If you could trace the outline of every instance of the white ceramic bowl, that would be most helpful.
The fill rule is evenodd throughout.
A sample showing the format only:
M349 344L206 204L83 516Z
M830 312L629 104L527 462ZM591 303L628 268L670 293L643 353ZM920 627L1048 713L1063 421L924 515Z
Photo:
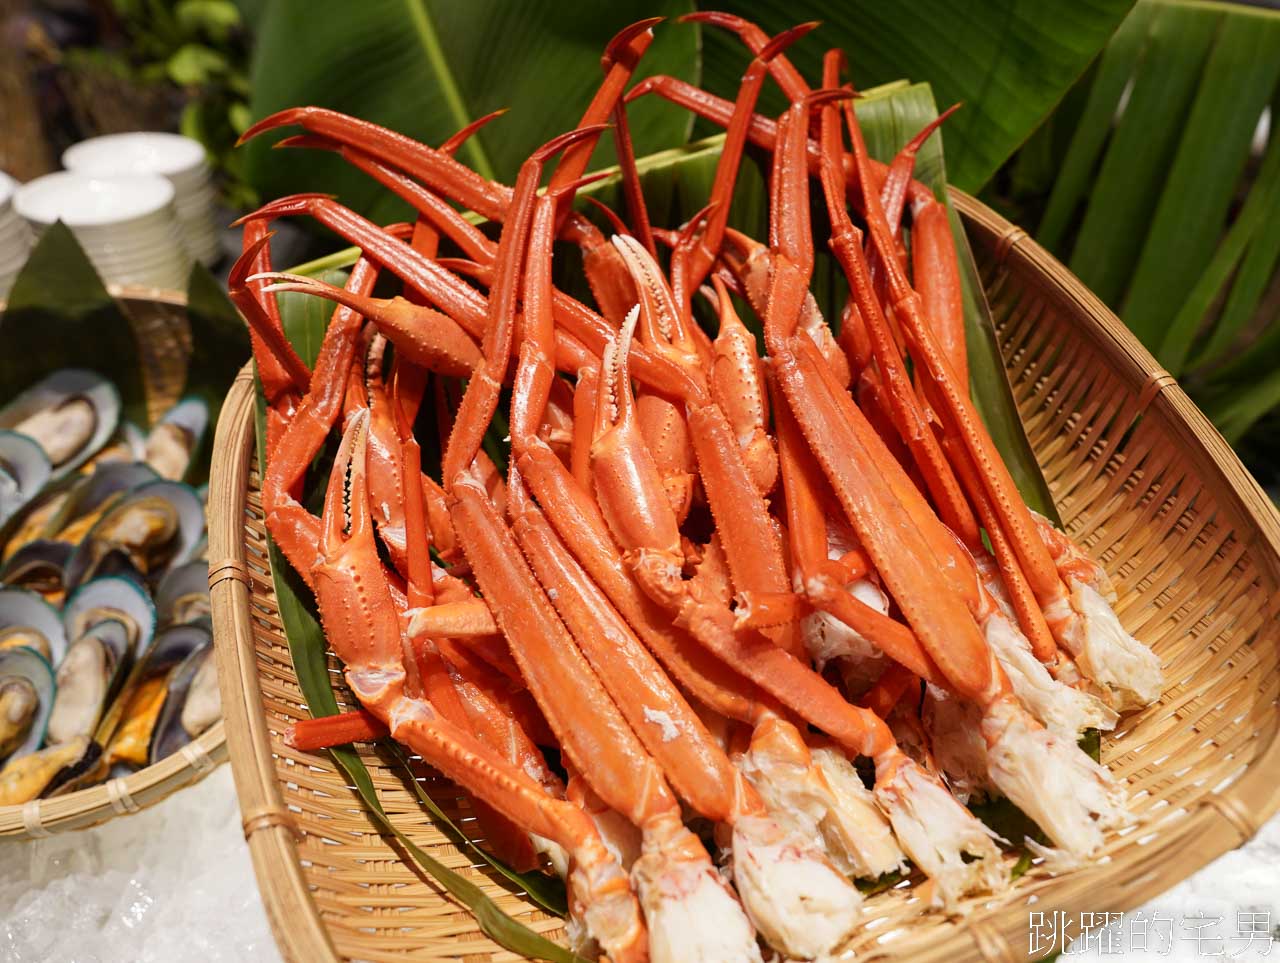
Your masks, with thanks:
M21 186L15 194L14 207L20 215L35 225L46 226L59 219L72 228L117 228L139 221L164 210L173 203L174 189L167 179L156 175L139 175L96 177L69 171L63 171L42 176Z
M174 206L186 248L205 263L213 263L218 253L213 211L215 193L210 180L210 171L203 146L196 141L176 134L159 132L134 132L100 136L81 142L67 149L62 156L64 166L69 170L101 176L147 172L165 176L175 187Z
M69 171L44 176L18 189L14 208L39 232L58 219L70 228L103 279L118 284L141 284L159 287L183 287L192 258L185 247L173 206L174 187L165 177L153 174L97 177Z
M199 184L208 175L205 148L197 141L177 134L161 132L131 132L100 136L80 142L68 148L62 155L63 166L68 170L102 176L141 173L152 173Z

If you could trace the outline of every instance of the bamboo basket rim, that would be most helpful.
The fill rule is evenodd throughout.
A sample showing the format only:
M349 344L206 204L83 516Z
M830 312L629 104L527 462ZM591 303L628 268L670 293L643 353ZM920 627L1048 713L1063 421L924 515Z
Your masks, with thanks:
M226 728L221 718L215 725L178 751L153 764L121 777L63 795L0 808L0 839L19 838L34 839L87 828L117 817L135 813L166 798L174 792L204 777L227 758ZM137 285L108 284L106 290L116 301L145 301L158 303L186 310L187 296L178 290ZM136 331L136 319L127 314ZM0 300L0 313L7 306Z
M252 630L262 611L247 565L245 522L254 449L254 390L251 364L245 366L228 396L216 432L209 521L215 645L231 761L247 839L262 896L281 954L289 961L341 960L303 871L299 846L302 837L280 787L285 777L272 750L260 679L262 663ZM995 250L996 261L1039 273L1051 295L1070 307L1075 324L1141 387L1135 412L1161 412L1179 429L1188 457L1203 473L1222 482L1214 491L1249 534L1247 545L1276 583L1280 581L1280 515L1219 433L1113 313L1031 237L970 196L953 188L950 195L971 237L980 236ZM1280 741L1274 719L1265 734L1266 745L1227 789L1203 793L1157 845L1139 846L1069 874L1078 884L1064 905L1042 892L1035 908L1046 913L1069 904L1079 909L1110 880L1125 880L1098 909L1127 910L1149 900L1224 853L1248 841L1280 807L1280 785L1273 774L1280 768ZM923 940L872 952L872 956L941 962L961 959L1004 961L1024 957L1027 903L998 898ZM1266 602L1266 619L1273 624L1280 611L1280 595ZM292 673L292 665L274 667ZM353 927L369 925L362 917Z

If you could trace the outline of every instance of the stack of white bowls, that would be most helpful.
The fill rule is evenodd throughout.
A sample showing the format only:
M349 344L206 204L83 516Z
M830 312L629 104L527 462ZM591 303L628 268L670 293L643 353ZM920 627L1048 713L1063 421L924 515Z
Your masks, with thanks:
M14 198L14 208L38 234L59 220L70 228L102 278L110 283L185 290L192 260L183 244L173 205L174 189L168 180L157 175L92 177L69 170L42 176L19 187Z
M26 223L14 209L13 200L18 186L17 182L0 171L0 300L5 300L18 272L25 262L31 246L31 233Z
M111 176L135 174L152 174L165 176L175 188L174 206L185 244L193 257L210 266L217 258L219 249L214 217L215 194L204 147L197 141L177 134L158 132L134 132L99 136L76 144L66 150L61 158L67 170L95 176Z

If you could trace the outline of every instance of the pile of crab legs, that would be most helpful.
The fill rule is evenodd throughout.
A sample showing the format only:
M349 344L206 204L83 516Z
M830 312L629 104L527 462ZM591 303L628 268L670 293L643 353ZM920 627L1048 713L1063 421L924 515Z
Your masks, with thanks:
M1052 869L1096 854L1108 830L1129 822L1123 786L1075 745L1080 734L1160 697L1159 660L1119 626L1106 573L1062 533L1027 509L969 397L959 273L945 207L911 174L931 124L886 166L869 158L838 50L824 58L822 86L812 90L784 54L813 24L772 36L736 16L703 12L687 18L735 32L753 55L734 102L662 75L628 87L657 21L627 27L605 49L603 81L576 128L533 152L510 187L482 178L453 156L490 115L436 148L326 108L291 108L260 121L245 136L298 125L281 145L335 151L412 205L416 222L379 227L324 194L282 197L245 218L245 250L231 274L231 295L247 319L268 409L263 504L272 538L309 586L360 711L299 724L289 736L302 749L391 734L468 791L488 845L520 870L548 864L566 878L574 939L616 960L761 960L760 940L788 958L821 958L857 929L861 897L849 877L875 878L914 862L941 906L1008 885L998 839L961 802L973 793L1005 794L1038 823L1051 845L1030 844ZM629 139L627 103L654 93L727 128L708 208L673 231L650 223ZM361 249L344 287L271 270L269 222L296 214L310 216ZM809 195L816 180L830 217L830 248L850 284L837 338L808 290L815 258ZM771 197L768 245L727 227L735 181L748 143L769 157ZM572 206L596 143L610 131L619 156L627 219L603 207L612 237ZM288 289L338 302L313 369L285 339L274 292ZM343 427L320 518L301 504L308 471L341 417ZM556 240L578 246L594 307L556 288L551 271ZM415 425L429 391L442 451L440 480L425 475ZM505 474L483 444L505 398L510 450ZM771 77L791 103L776 121L755 113L758 95ZM735 310L735 296L761 319L765 354ZM710 824L723 873L686 822ZM399 278L402 296L373 297L380 272ZM699 297L719 316L714 337L694 317ZM461 207L501 228L496 243L458 211ZM558 747L567 782L549 764L540 746ZM875 767L870 790L852 765L861 756Z

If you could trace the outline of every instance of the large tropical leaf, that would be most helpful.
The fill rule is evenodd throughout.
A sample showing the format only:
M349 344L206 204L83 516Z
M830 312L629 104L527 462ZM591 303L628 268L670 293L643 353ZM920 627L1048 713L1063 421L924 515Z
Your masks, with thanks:
M512 111L464 147L462 157L479 171L511 181L520 161L538 144L575 124L599 78L598 58L615 30L644 16L675 16L692 8L695 0L633 0L605 5L584 0L444 3L439 0L370 0L351 12L289 0L269 4L241 1L242 9L256 31L251 108L256 117L299 103L334 107L391 127L430 143L438 143L470 120L504 106ZM1103 46L1133 0L989 0L968 4L929 0L887 4L874 0L834 4L805 0L706 0L697 6L730 10L759 22L770 35L807 20L826 21L822 30L790 52L815 85L822 51L836 45L850 53L856 82L864 88L906 76L930 82L942 103L964 101L967 107L949 123L952 183L973 191L1026 139ZM247 164L250 181L267 197L308 189L339 193L351 206L386 221L403 209L333 157L275 154L266 140L251 147ZM732 97L748 57L741 45L720 31L677 24L662 24L640 71L697 79L701 58L711 90ZM688 117L650 98L634 104L630 113L639 155L681 145L688 137ZM779 93L768 90L765 109L781 110ZM610 146L603 143L597 166L610 163Z
M1132 0L984 0L959 4L951 0L911 0L904 2L857 0L835 3L813 0L713 0L698 5L724 9L758 22L770 35L807 20L822 20L822 28L788 54L814 86L821 74L820 57L828 47L842 47L849 55L854 81L861 89L906 77L929 83L940 104L964 103L966 107L947 123L947 163L951 183L970 192L979 189L1040 123L1097 54L1132 5ZM747 59L736 39L717 29L704 30L704 73L709 89L732 97ZM772 93L765 103L780 111L783 102Z
M1231 441L1280 401L1274 370L1280 359L1280 339L1266 295L1280 261L1280 225L1274 215L1280 199L1280 136L1273 118L1280 101L1280 11L1227 3L1201 3L1190 0L1141 0L1123 24L1093 70L1068 100L1081 108L1070 115L1056 116L1036 140L1036 156L1014 170L1038 169L1045 184L1015 174L1011 198L1029 227L1042 203L1036 236L1119 314L1166 368L1179 377ZM1269 143L1260 143L1261 119L1270 108Z
M606 43L622 27L649 16L673 17L692 9L692 0L623 0L606 5L583 0L530 0L516 4L492 0L368 0L356 6L320 5L284 0L257 9L251 109L255 117L300 104L327 106L373 121L435 145L471 121L501 107L511 111L464 144L459 157L482 173L512 182L521 162L541 143L575 126L602 76L599 59ZM339 194L346 203L384 222L405 209L376 184L335 157L269 150L269 138L251 144L247 170L250 180L266 196L316 190ZM640 74L660 72L697 80L697 31L689 27L661 27L642 64ZM689 117L650 102L628 113L638 153L646 153L681 143L688 137ZM612 144L602 139L595 166L612 163Z

